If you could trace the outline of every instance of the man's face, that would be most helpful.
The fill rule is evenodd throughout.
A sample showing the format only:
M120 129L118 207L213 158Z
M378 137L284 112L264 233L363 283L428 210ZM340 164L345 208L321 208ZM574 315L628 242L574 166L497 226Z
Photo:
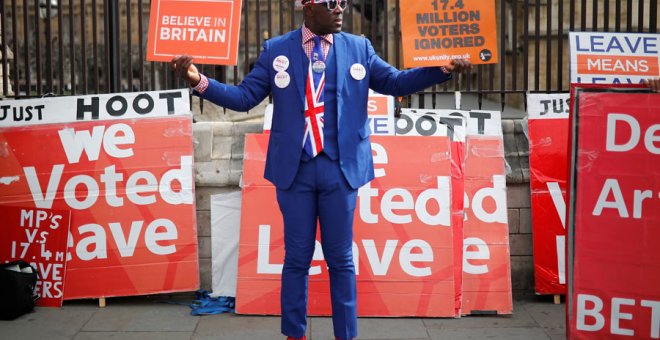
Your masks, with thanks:
M333 5L334 9L330 10L327 3L308 4L305 6L310 6L311 14L309 17L310 22L307 22L307 26L315 33L321 35L341 32L343 20L343 14L344 10L342 5L346 6L346 2L340 1L341 5L334 6L337 3L331 3L331 9Z

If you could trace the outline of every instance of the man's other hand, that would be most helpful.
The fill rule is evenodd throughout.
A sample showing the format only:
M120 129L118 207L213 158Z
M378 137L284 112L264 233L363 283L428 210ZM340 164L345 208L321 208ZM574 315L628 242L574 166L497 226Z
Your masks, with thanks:
M449 65L445 66L445 67L449 72L460 73L465 71L469 71L472 67L472 65L469 61L465 59L460 58L458 59L452 59Z
M652 78L648 79L645 79L644 82L646 85L650 87L653 92L660 92L660 78Z
M188 55L183 55L175 57L171 60L171 66L175 74L180 78L188 82L191 87L195 87L200 82L201 76L197 68L193 63L193 58Z

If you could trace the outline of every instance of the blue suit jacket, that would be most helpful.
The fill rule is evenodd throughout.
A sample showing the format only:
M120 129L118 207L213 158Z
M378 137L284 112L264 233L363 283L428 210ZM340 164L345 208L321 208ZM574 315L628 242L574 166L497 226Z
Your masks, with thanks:
M272 91L274 108L264 177L280 189L286 189L291 186L301 160L304 131L304 105L305 83L309 61L302 49L302 30L298 29L265 42L261 53L253 69L238 86L225 85L209 78L209 87L200 96L218 105L237 111L247 111L261 102ZM350 186L356 189L374 178L373 160L369 137L370 129L367 117L367 104L369 88L383 94L398 96L408 95L450 79L450 75L445 74L438 68L421 68L399 71L377 56L371 44L367 39L346 33L338 33L333 35L337 75L337 106L339 161L343 173ZM291 83L283 89L276 87L274 80L276 72L272 60L281 55L288 57L290 65L286 71L291 75ZM350 75L350 66L357 63L363 65L367 71L365 79L357 80Z

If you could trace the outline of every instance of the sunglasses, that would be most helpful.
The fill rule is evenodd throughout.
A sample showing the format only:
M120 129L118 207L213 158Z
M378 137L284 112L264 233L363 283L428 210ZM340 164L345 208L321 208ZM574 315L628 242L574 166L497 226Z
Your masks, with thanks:
M312 2L318 4L325 3L328 10L332 11L338 8L342 10L346 9L348 2L347 0L338 0L340 1L334 0L317 0Z

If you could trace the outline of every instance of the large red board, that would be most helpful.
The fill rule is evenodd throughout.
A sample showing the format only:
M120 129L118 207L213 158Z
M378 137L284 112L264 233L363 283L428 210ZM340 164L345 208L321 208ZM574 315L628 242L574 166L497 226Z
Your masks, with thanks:
M3 158L0 176L6 183L0 193L0 204L33 208L71 211L71 225L64 299L120 296L196 290L199 285L193 170L192 123L186 90L170 91L56 98L6 102L2 112L9 113L0 120L0 152Z
M565 258L566 244L565 218L566 214L566 189L568 166L569 99L569 93L563 94L528 94L528 123L530 151L530 179L534 257L535 291L539 294L566 294L566 262Z
M506 176L501 119L500 111L482 111L472 110L468 118L464 176L465 206L463 268L463 298L462 311L463 315L484 313L511 314L513 309L512 302L509 238L506 193Z
M595 89L580 85L574 88L571 123L573 159L570 184L571 188L568 225L569 247L569 269L568 338L573 339L657 339L660 335L660 251L660 167L660 94L645 93L640 89Z
M406 109L402 109L396 125L396 134L402 136L427 136L448 134L450 139L451 155L452 220L451 220L454 242L454 272L455 294L455 311L457 316L461 315L462 310L463 276L462 268L463 254L464 182L465 145L468 111L450 110Z
M359 316L455 316L452 230L450 224L451 215L450 176L450 150L448 137L416 137L372 136L376 179L359 190L354 226L354 257L357 272L358 312ZM246 314L279 314L280 277L284 255L282 218L277 205L274 187L263 179L263 173L268 135L246 135L243 194L236 312ZM309 292L309 315L330 315L329 279L318 242L310 271Z

